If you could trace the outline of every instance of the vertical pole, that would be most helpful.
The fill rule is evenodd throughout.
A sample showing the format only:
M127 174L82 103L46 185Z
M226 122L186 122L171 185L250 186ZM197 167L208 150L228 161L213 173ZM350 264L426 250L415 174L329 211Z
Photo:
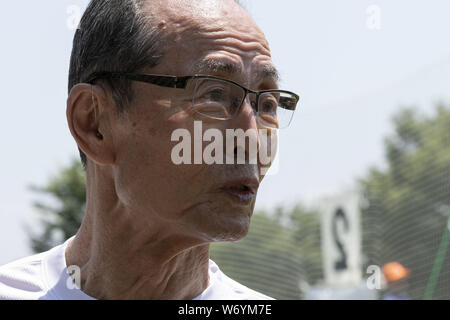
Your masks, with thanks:
M434 292L445 257L449 240L450 228L450 217L449 217L446 228L445 228L437 254L434 263L425 291L424 300L431 300Z

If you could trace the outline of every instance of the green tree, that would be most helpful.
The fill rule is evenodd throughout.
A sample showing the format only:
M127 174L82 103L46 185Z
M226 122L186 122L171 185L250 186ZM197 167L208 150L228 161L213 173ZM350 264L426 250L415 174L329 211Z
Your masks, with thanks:
M272 214L262 211L255 212L252 218L251 225L248 235L240 241L231 243L216 243L211 246L211 256L228 276L249 287L278 299L301 299L304 293L301 289L301 283L311 284L322 278L319 220L316 212L307 210L298 205L291 210L279 208Z
M393 117L394 131L385 141L385 145L387 164L386 168L371 168L366 176L360 181L368 200L369 206L363 210L363 246L368 257L367 264L383 264L390 261L398 261L411 270L409 294L416 299L422 299L436 259L436 255L446 228L450 205L450 110L440 103L431 116L422 115L413 108L404 109ZM439 281L434 291L433 299L450 298L450 259L448 253L439 276Z
M61 243L75 234L81 223L85 210L85 199L86 195L85 180L85 173L79 160L73 159L68 167L64 168L53 177L49 181L46 186L42 187L32 186L31 189L41 195L45 195L48 199L45 204L43 201L36 201L32 204L40 214L40 226L42 230L38 233L28 227L29 238L31 247L34 252L40 252L45 251Z

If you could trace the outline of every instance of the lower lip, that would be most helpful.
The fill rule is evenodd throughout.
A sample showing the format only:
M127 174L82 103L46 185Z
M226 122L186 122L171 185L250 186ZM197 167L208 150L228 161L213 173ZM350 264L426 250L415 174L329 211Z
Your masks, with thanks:
M226 188L228 189L222 189L222 191L226 194L233 200L238 203L243 205L247 205L251 203L251 202L254 197L254 193L250 191L243 191L234 189L230 189Z

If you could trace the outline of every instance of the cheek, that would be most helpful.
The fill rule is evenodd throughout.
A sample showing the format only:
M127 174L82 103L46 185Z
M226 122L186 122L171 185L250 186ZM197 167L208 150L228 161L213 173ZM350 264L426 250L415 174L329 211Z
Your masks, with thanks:
M198 178L203 170L202 166L194 165L177 165L173 163L171 157L172 149L177 143L170 140L171 134L170 125L165 128L150 129L155 133L151 134L147 129L147 134L135 132L129 135L129 139L122 144L118 153L115 177L117 194L122 202L128 207L163 216L168 219L175 219L185 208L193 205L205 187Z
M233 241L242 238L248 230L254 202L251 207L242 208L232 205L226 197L217 193L214 188L214 184L225 180L229 171L223 165L211 166L204 164L200 165L186 164L176 165L171 161L170 156L173 144L163 140L149 142L148 140L135 137L134 141L130 141L123 149L124 158L120 162L116 169L116 189L120 199L133 213L137 212L137 219L159 220L171 223L175 222L182 227L185 231L211 241Z

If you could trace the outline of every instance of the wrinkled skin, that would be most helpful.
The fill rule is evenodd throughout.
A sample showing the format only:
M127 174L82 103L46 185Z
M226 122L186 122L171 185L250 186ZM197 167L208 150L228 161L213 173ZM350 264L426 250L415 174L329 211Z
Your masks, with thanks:
M259 165L174 165L171 160L171 150L177 142L171 141L171 133L179 127L193 132L194 120L203 120L203 129L216 128L224 132L226 128L257 129L257 123L248 99L243 105L240 113L233 119L220 121L203 118L192 110L189 97L183 89L168 88L133 81L135 96L125 117L117 115L111 96L98 85L78 84L70 92L67 107L67 117L70 129L78 145L88 156L86 216L79 231L66 252L67 264L81 266L81 287L84 292L98 299L191 299L201 293L208 285L209 243L216 241L236 241L245 236L248 230L257 194L249 203L238 203L220 190L223 185L237 179L245 178L255 183L255 192L262 178ZM277 88L277 78L263 75L262 69L273 66L267 41L248 13L232 1L166 1L151 1L147 8L154 23L164 30L169 49L158 66L144 71L148 74L189 75L199 72L228 78L255 90ZM231 74L225 70L196 70L196 66L207 58L235 65L236 73Z

